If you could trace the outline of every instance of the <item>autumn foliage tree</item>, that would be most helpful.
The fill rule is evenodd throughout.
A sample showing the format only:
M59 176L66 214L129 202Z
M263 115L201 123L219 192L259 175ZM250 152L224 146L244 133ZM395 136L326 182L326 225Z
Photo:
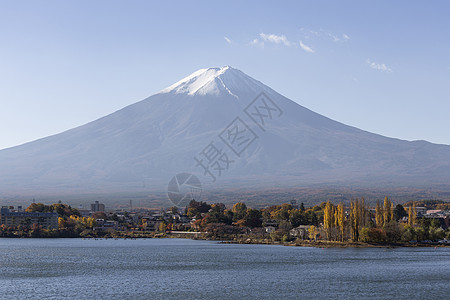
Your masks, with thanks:
M351 239L354 241L358 241L359 239L361 229L368 226L369 220L369 213L367 207L366 208L364 197L359 200L352 200L350 204L350 227Z
M242 219L246 216L247 211L247 207L245 203L241 202L237 202L232 208L233 216L233 222L236 222Z
M383 213L383 225L386 226L393 218L393 206L391 202L387 196L384 198Z
M413 203L410 207L409 205L408 214L408 225L410 226L414 226L416 223L417 214L416 209L416 205L414 201Z
M378 227L382 227L383 225L383 210L379 201L377 200L375 211L375 216L376 226Z
M187 215L191 218L201 218L201 214L206 213L211 209L211 205L207 204L206 202L200 201L200 202L193 200L192 199L186 208Z
M351 201L350 208L350 217L351 237L353 241L358 241L359 237L359 225L360 217L359 202L357 201Z
M324 209L324 219L323 224L327 237L328 240L331 240L331 235L332 229L334 226L334 212L335 208L334 207L330 202L331 201L327 201L327 202Z
M345 215L344 206L341 202L337 207L336 214L336 219L335 219L337 227L339 228L340 238L341 241L344 241L345 237Z
M345 237L345 230L346 232L345 223L345 219L346 219L344 207L342 203L336 206L332 204L329 201L325 204L323 216L324 220L323 224L328 240L338 240L343 241Z

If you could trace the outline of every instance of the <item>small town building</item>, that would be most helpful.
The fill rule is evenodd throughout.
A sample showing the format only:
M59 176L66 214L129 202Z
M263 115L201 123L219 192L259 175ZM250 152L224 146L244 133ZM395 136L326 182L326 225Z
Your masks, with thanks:
M161 220L158 220L154 218L150 218L145 221L146 225L145 230L148 231L158 231L159 227L162 222Z
M78 210L80 213L82 217L90 217L92 215L92 211L88 209L78 209Z
M308 237L308 231L311 225L301 225L299 226L294 228L290 230L290 235L293 237L299 238L303 240L304 239Z
M91 211L94 212L104 212L105 210L105 205L101 203L98 202L100 201L95 201L95 203L91 204Z
M417 216L420 216L418 217L425 215L427 212L427 208L425 207L417 207L415 208L416 210Z
M6 206L2 206L0 214L0 223L8 227L16 227L20 225L25 226L30 226L36 223L46 229L58 229L58 213L54 212L26 212L21 209L15 210Z
M276 231L276 227L274 226L265 226L264 228L267 233L271 233L275 231Z
M117 230L119 229L119 225L117 221L108 220L100 219L96 219L96 225L93 229L93 230L97 230L104 231L109 229L112 230Z

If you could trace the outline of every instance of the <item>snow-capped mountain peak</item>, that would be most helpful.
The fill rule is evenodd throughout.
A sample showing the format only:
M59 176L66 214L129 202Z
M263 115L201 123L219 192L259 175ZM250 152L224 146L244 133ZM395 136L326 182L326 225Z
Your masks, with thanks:
M199 70L159 93L92 122L56 135L8 149L0 150L0 170L8 170L0 173L0 197L7 195L49 195L128 192L144 191L148 196L148 184L157 190L166 189L167 183L176 173L187 172L198 175L203 184L222 188L229 184L233 189L246 188L250 184L258 187L303 186L322 184L345 184L375 187L386 183L391 186L418 185L447 185L450 180L450 146L406 141L384 137L342 124L313 112L284 97L269 87L238 70L227 66ZM280 109L282 114L270 113ZM214 175L218 182L211 182ZM261 92L266 96L260 98Z
M238 99L240 94L254 93L268 88L260 82L253 79L242 72L229 66L225 66L223 67L218 67L201 69L184 78L160 92L160 94L170 93L179 94L186 94L191 96L198 95L217 95L228 94Z

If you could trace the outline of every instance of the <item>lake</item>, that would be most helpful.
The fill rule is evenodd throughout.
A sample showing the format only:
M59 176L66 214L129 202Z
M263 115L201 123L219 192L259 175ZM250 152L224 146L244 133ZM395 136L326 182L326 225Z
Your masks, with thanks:
M224 299L284 299L435 299L448 297L450 281L450 248L362 248L328 249L266 245L248 245L226 244L210 241L198 241L181 239L107 240L57 239L0 239L0 299L57 299L66 298L89 299Z

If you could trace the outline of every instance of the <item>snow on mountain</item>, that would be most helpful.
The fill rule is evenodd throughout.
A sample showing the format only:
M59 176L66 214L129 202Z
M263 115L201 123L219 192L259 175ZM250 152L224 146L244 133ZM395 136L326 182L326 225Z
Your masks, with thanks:
M409 142L373 134L332 120L313 112L282 96L267 86L236 69L228 67L201 69L155 95L87 124L62 133L22 145L0 151L0 195L28 193L36 194L55 193L115 192L157 189L164 190L171 177L178 173L187 172L196 174L204 184L217 188L230 184L234 187L259 184L265 186L292 186L331 183L377 185L381 184L400 185L418 183L425 185L450 182L450 146L433 144L421 141ZM206 170L199 161L206 163L207 154L211 156L214 150L221 151ZM246 134L242 136L232 135L235 129ZM223 169L218 171L218 157Z
M232 69L229 65L221 68L217 68L201 69L195 72L160 92L160 93L164 93L187 94L192 96L199 95L219 95L228 94L237 98L244 93L253 92L253 95L259 91L266 89L264 85L248 76L236 69Z

